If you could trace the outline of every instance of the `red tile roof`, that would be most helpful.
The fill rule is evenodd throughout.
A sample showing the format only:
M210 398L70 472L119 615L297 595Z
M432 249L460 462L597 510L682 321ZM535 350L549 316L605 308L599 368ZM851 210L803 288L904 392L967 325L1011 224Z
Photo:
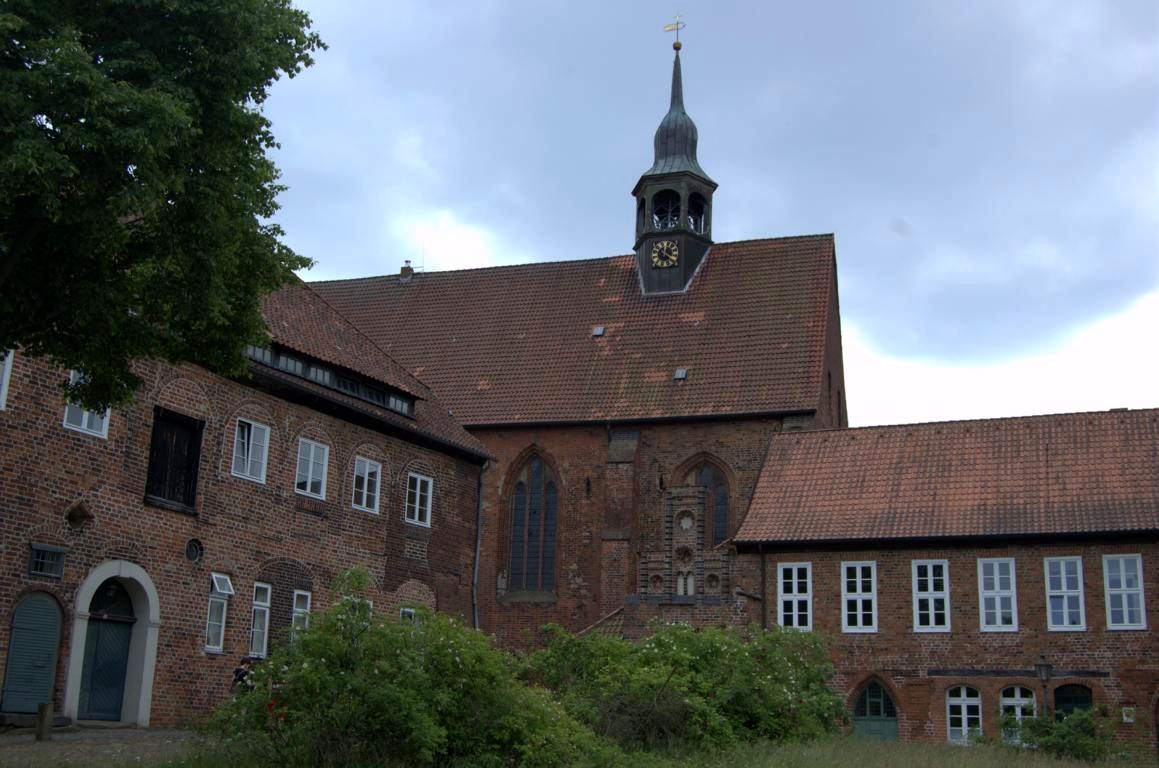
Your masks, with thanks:
M633 256L435 273L418 273L406 284L396 276L313 283L313 289L437 392L465 425L622 420L802 411L816 410L820 394L830 292L835 289L834 243L831 235L714 244L685 293L642 296ZM689 370L686 382L672 380L677 367ZM594 326L604 326L603 337L593 337Z
M1159 531L1159 409L1071 414L777 434L773 439L747 515L734 539L738 542L806 542Z
M384 408L350 398L340 392L330 391L301 379L298 385L374 416L399 430L428 438L479 457L489 457L487 449L462 427L427 386L395 361L305 284L294 283L264 297L262 309L273 342L326 363L344 368L415 397L415 417L411 419ZM288 379L293 378L269 369L269 374Z

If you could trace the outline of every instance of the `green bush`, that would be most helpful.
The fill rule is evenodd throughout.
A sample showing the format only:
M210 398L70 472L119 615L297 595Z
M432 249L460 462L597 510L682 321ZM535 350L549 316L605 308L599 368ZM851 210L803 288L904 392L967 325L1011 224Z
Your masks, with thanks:
M1090 761L1100 760L1108 756L1111 750L1113 735L1109 726L1104 720L1097 719L1089 709L1080 709L1058 719L1043 717L1024 719L1020 729L1020 739L1023 744L1055 756Z
M533 766L612 765L623 756L570 716L546 692L525 687L515 679L509 657L492 647L488 638L442 615L420 612L415 623L373 618L368 603L355 598L366 574L348 574L340 588L348 597L316 619L314 625L277 649L252 671L253 688L240 693L216 711L210 728L226 752L242 763L294 766L360 765Z
M658 747L723 748L754 739L780 740L810 738L834 731L844 716L841 703L825 684L832 672L819 639L811 633L722 629L695 630L685 626L660 626L652 636L636 644L600 636L576 637L554 627L547 628L548 646L527 656L522 678L553 691L572 715L627 749L650 749Z

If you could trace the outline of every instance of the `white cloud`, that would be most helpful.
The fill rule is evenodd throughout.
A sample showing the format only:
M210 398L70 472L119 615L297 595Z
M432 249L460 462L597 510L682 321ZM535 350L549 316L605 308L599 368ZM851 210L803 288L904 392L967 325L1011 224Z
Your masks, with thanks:
M1159 329L1159 288L1145 295L1121 313L1104 318L1071 335L1056 348L1031 357L982 367L955 367L893 357L879 352L856 326L848 322L843 329L844 358L851 425L857 426L1101 410L1118 407L1143 408L1159 407L1159 356L1154 354L1154 335Z
M402 241L415 269L430 271L442 271L486 267L528 262L529 260L502 245L493 231L461 221L452 210L439 209L399 217L392 224L396 236Z

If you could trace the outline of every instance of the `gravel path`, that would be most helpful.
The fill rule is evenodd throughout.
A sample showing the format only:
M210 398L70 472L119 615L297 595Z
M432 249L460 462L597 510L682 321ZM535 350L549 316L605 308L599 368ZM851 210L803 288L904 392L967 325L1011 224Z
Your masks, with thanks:
M54 731L51 740L46 742L36 742L32 733L0 735L0 765L4 768L48 768L52 766L81 766L97 768L108 768L124 766L157 766L186 754L196 738L190 731L139 729L81 729L66 732Z

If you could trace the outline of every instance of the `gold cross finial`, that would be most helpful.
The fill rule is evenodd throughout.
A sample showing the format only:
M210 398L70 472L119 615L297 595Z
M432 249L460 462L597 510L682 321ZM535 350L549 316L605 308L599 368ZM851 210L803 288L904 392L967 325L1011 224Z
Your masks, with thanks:
M674 32L676 36L673 46L674 50L679 51L682 46L679 39L680 30L687 26L681 21L682 15L680 14L676 14L672 23L667 24L663 27L664 32Z

